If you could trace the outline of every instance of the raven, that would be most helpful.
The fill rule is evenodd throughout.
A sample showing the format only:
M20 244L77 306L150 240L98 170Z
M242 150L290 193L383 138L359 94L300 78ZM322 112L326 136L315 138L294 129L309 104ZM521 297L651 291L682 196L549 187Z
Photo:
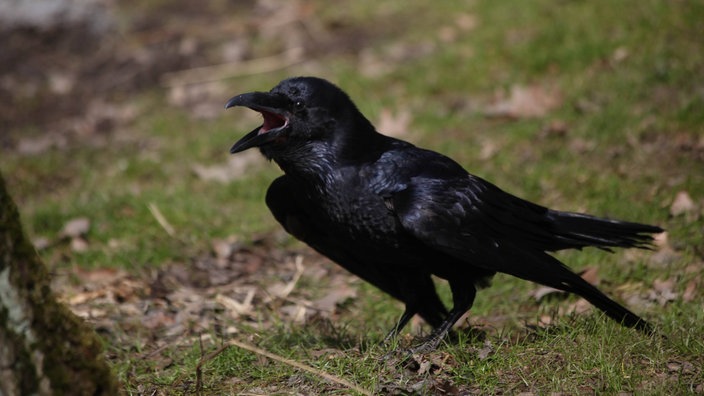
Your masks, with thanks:
M616 247L648 248L654 240L650 234L662 232L660 227L549 209L514 196L479 177L470 174L455 161L443 155L379 133L358 109L346 93L330 82L317 77L297 77L284 80L268 92L251 92L232 97L224 107L244 106L262 114L263 124L241 138L229 150L234 154L256 146L267 159L277 162L284 174L273 181L266 194L266 205L286 231L351 272L405 304L405 310L387 338L394 337L416 313L435 329L416 351L434 350L462 315L471 308L478 288L488 285L490 278L499 272L579 295L621 324L649 333L653 330L647 322L609 297L574 273L548 252L591 246L606 250ZM448 280L454 306L448 311L436 293L432 275Z

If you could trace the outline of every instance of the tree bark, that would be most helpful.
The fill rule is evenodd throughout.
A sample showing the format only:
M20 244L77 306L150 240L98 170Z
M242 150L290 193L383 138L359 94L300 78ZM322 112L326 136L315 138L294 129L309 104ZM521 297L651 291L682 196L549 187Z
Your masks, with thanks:
M9 195L0 173L0 396L26 395L118 395L118 385L104 358L101 341L91 328L57 301L50 288L50 279L46 268L22 230L17 207Z

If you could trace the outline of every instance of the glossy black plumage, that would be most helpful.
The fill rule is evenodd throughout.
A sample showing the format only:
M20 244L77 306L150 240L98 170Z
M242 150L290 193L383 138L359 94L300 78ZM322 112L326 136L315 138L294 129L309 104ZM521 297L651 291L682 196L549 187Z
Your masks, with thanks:
M471 307L478 287L486 285L494 273L501 272L580 295L611 317L627 326L648 332L652 329L643 319L609 298L546 252L591 246L607 250L617 247L647 247L652 240L651 234L661 232L660 227L605 219L583 214L555 211L513 196L484 180L468 173L457 163L448 157L378 133L343 91L325 80L311 77L299 77L283 81L268 93L258 92L235 96L225 107L245 106L262 113L265 122L231 147L233 153L255 147L280 166L285 174L272 182L265 201L275 217L289 233L337 263L405 304L405 312L390 335L401 329L413 315L418 314L436 329L422 349L433 349L463 313ZM448 312L437 295L430 275L448 279L453 295L453 308Z

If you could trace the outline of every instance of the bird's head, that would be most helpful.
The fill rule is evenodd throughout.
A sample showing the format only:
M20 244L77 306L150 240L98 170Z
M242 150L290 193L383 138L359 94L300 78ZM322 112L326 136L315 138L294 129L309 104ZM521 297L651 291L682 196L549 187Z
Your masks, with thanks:
M225 108L244 106L261 113L263 117L263 124L244 136L231 147L231 153L236 153L258 146L266 156L274 159L297 148L316 142L328 143L333 146L362 138L368 130L373 128L356 107L347 94L333 84L323 79L312 77L297 77L284 80L268 92L254 92L237 95L226 103Z

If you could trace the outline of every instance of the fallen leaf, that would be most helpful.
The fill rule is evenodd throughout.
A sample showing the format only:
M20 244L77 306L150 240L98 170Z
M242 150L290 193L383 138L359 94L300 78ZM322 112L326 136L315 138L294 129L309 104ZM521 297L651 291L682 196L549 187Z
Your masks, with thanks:
M80 237L76 237L71 239L71 244L70 242L71 250L75 252L80 253L84 252L88 250L88 243L86 239Z
M588 312L593 309L593 305L583 298L579 298L577 301L569 305L562 313L563 315L576 314L583 314Z
M551 287L540 285L542 286L537 287L532 293L530 293L533 298L537 301L539 301L545 297L551 294L560 294L560 293L564 294L565 292L562 291Z
M611 56L611 59L613 63L620 63L626 59L629 55L629 50L625 47L622 46L615 49Z
M695 294L698 287L698 279L692 279L687 285L684 292L682 294L682 300L685 302L690 302L694 300Z
M500 147L494 140L484 139L481 143L481 149L479 155L479 159L484 160L488 160L494 157L495 154L499 151Z
M599 277L598 276L598 268L596 267L586 267L586 268L582 270L579 274L584 280L593 285L598 285L600 281Z
M337 305L341 304L348 300L356 297L357 293L356 289L348 286L349 285L339 285L336 287L332 287L330 291L323 297L313 302L314 307L324 312L331 313L335 312Z
M484 343L483 347L479 350L477 355L480 360L485 360L488 356L494 352L494 348L491 342L492 341L486 340Z
M276 283L267 288L267 293L272 296L278 298L285 299L294 290L295 286L304 272L304 268L302 264L302 256L298 255L295 260L296 271L292 278L289 282L285 283Z
M292 322L297 323L305 323L306 318L308 313L308 309L304 306L299 304L293 304L291 305L287 305L280 308L280 312L284 314L285 316L289 317Z
M236 236L231 236L225 239L215 239L210 243L217 258L224 259L230 259L236 251L240 249L242 245Z
M208 166L197 164L193 165L192 169L199 178L206 181L214 181L222 183L228 183L242 177L256 167L262 165L265 161L261 155L256 151L249 151L232 156L230 156L225 164L219 165Z
M213 119L222 114L222 98L226 96L226 86L219 81L210 81L197 84L182 84L172 85L168 91L167 100L171 105L180 107L187 111L190 115L197 119Z
M681 191L676 194L670 207L670 214L673 216L678 216L684 214L693 212L697 209L696 205L690 196L687 191Z
M252 287L241 302L238 301L228 296L221 294L216 295L215 301L220 304L227 309L232 317L234 318L251 313L253 308L252 303L255 292Z
M680 371L681 367L682 367L680 363L678 362L668 362L667 365L668 370L671 372L676 372Z
M44 237L38 237L32 239L32 243L34 246L38 251L43 250L51 246L51 242L48 238Z
M677 294L673 290L675 283L674 279L670 279L664 280L657 279L653 281L653 287L648 293L648 298L652 301L656 302L662 306L666 305L668 302L673 301L677 298Z
M469 31L474 30L478 26L479 22L478 18L475 14L467 13L462 13L457 16L455 20L455 24L462 30Z
M58 235L62 238L76 238L85 235L89 231L90 227L90 220L85 217L79 217L71 220L64 224L62 229Z
M653 244L660 249L665 248L669 246L669 241L668 234L666 231L661 233L653 235Z
M535 118L544 116L550 111L560 106L562 102L562 94L555 88L548 88L542 85L525 86L519 85L513 85L507 98L505 94L500 95L499 99L485 109L485 115L493 117L524 118Z
M411 122L411 113L406 108L393 113L387 108L381 110L379 118L376 124L379 131L389 136L400 137L408 134L410 122Z
M64 136L57 136L57 134L48 134L37 137L29 138L23 138L18 142L17 149L17 153L28 155L35 155L43 153L54 147L62 148L66 146L67 142Z

